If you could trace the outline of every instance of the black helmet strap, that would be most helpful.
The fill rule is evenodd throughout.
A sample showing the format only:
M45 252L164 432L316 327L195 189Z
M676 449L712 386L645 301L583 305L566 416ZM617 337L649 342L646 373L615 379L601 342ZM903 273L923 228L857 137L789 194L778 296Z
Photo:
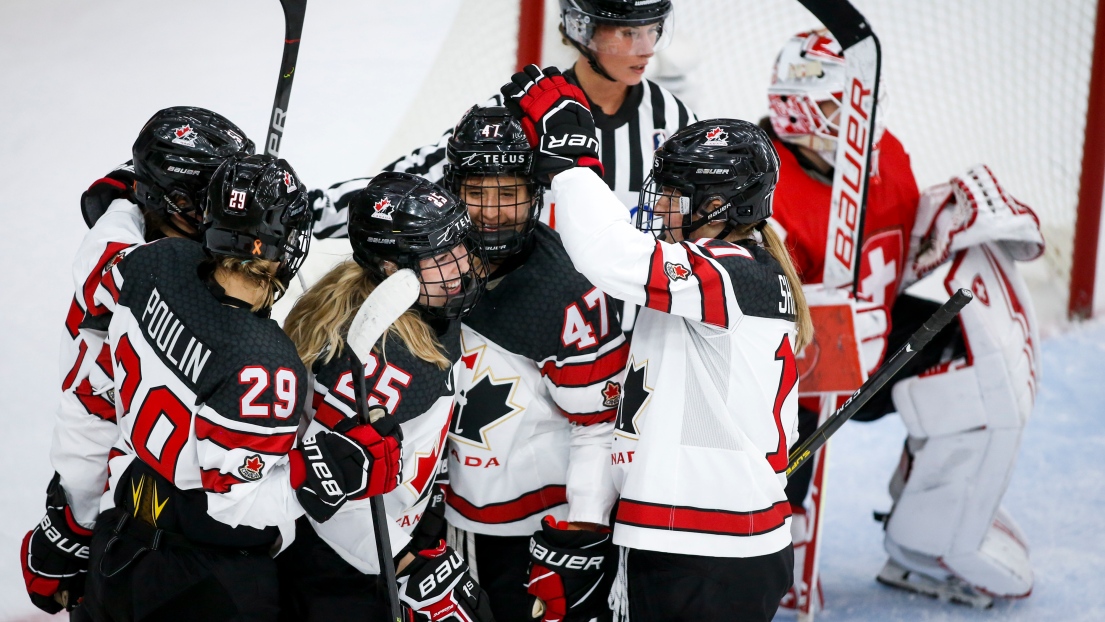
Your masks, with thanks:
M588 62L593 71L602 77L612 82L617 82L617 80L610 76L598 61L598 59L591 50L583 46L573 39L567 36L564 30L563 23L559 28L561 33L564 37Z

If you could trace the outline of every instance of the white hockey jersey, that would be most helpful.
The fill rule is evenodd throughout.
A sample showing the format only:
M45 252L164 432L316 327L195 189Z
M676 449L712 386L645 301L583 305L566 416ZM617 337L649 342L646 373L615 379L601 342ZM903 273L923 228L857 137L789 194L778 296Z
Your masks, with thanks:
M797 373L793 349L795 334L793 299L781 267L759 245L706 240L669 245L635 229L609 188L590 169L573 169L556 176L551 189L559 213L558 229L575 266L609 295L642 306L633 338L611 456L620 498L614 533L614 543L631 548L716 557L753 557L779 551L790 543L790 509L784 491L789 446L797 439Z
M56 412L51 451L51 462L66 492L75 520L88 529L94 525L107 480L107 462L110 449L119 437L115 409L110 348L106 341L108 324L111 318L111 309L95 299L101 287L114 287L113 280L101 281L104 275L124 250L145 242L145 224L138 206L125 199L117 199L83 238L72 267L75 292L66 320L60 348L60 362L62 395ZM110 294L106 289L101 296Z
M105 274L95 300L113 311L108 335L114 368L117 419L121 436L109 462L110 494L104 495L101 510L121 506L162 529L184 535L194 542L239 548L272 545L279 531L286 546L294 537L294 520L303 513L291 486L288 453L294 445L306 393L306 373L290 340L275 322L223 303L197 273L206 255L200 243L180 239L166 239L133 248Z
M363 363L368 405L383 405L399 422L403 433L401 482L397 488L383 496L386 513L391 521L388 527L393 554L405 547L429 500L439 470L455 394L460 328L459 322L452 322L438 338L453 366L443 370L414 356L400 339L393 335L388 336L383 350L375 350L371 359ZM349 500L325 523L311 522L319 536L346 561L365 574L379 574L379 568L370 499ZM351 370L352 358L344 351L325 364L316 365L314 377L314 415L303 436L308 438L325 429L331 429L344 418L357 416Z
M616 496L611 478L609 456L612 427L620 394L628 345L618 323L613 302L573 268L555 232L542 224L534 230L531 248L507 260L514 265L499 268L481 302L464 321L458 402L451 421L446 516L450 524L470 532L500 536L525 536L539 530L541 518L549 513L559 520L606 524Z

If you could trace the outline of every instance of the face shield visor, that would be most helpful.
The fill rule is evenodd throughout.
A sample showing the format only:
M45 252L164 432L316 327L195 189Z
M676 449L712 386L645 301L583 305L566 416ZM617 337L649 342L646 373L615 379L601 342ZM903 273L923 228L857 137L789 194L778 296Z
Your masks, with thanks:
M602 54L620 56L647 56L664 49L670 44L674 36L674 14L670 11L658 17L652 17L646 20L622 20L616 21L589 13L581 9L573 7L565 10L563 16L564 35L587 50Z

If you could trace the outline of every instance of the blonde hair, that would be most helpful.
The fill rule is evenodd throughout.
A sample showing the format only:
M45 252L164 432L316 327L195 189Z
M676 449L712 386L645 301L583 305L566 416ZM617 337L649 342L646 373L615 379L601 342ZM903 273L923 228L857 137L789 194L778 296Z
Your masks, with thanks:
M349 259L335 267L299 298L285 321L284 329L295 345L302 361L309 369L319 360L326 364L343 348L349 327L361 305L377 285L376 280L353 260ZM388 330L381 347L385 346L388 333L398 336L415 357L444 370L451 364L433 330L414 310L403 314Z
M796 343L794 349L795 355L812 341L813 331L813 326L809 308L802 289L802 285L788 250L780 237L773 229L770 223L765 221L759 231L762 239L761 246L779 263L789 283L795 306L795 321L797 329ZM754 229L759 225L755 224L739 228L729 237L735 239L752 238Z
M214 259L215 270L237 275L247 280L252 285L262 290L262 294L257 302L251 307L251 311L255 312L272 307L278 292L284 292L285 286L274 276L280 264L275 261L259 259L244 259L235 257L219 256Z

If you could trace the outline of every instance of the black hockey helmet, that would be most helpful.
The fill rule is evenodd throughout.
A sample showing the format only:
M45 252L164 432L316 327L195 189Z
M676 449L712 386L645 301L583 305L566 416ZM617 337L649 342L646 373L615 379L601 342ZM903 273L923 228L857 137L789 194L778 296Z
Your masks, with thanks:
M207 191L203 228L205 248L210 254L248 259L261 259L280 262L276 277L286 288L300 267L308 252L313 218L304 186L286 160L262 154L252 155L239 153L225 159L213 175Z
M692 232L709 222L724 221L726 225L718 238L725 238L736 226L757 224L771 216L773 192L779 176L779 157L767 133L756 125L742 120L713 119L694 123L676 132L655 152L653 168L641 191L637 213L637 227L660 237L677 226L665 224L664 215L677 211L681 218L675 219L684 239L691 239ZM714 207L709 207L714 200L721 201Z
M486 259L466 207L446 189L419 176L396 172L384 172L373 178L366 187L352 194L349 203L349 235L355 262L379 279L387 278L381 262L390 261L400 268L409 268L419 276L423 287L417 304L429 315L449 319L459 319L469 312L481 296L485 280Z
M533 152L518 120L504 107L486 107L474 106L466 112L455 128L448 142L444 181L447 188L465 203L479 230L484 252L489 260L501 260L523 249L539 218L542 194L533 176Z
M561 31L565 38L587 59L594 70L607 79L613 80L601 66L594 53L625 54L636 54L647 55L667 47L674 35L673 3L669 0L560 0ZM624 33L618 33L614 39L598 41L594 37L596 26L611 26L633 29L628 35L635 39L631 42L624 39ZM654 28L641 32L637 28L654 25Z
M204 191L214 172L227 156L237 153L254 153L254 145L241 129L224 117L212 111L197 107L177 106L158 111L146 122L132 148L136 201L146 209L167 216L177 213L198 230L203 222L202 205ZM167 225L173 226L170 218L166 218Z

